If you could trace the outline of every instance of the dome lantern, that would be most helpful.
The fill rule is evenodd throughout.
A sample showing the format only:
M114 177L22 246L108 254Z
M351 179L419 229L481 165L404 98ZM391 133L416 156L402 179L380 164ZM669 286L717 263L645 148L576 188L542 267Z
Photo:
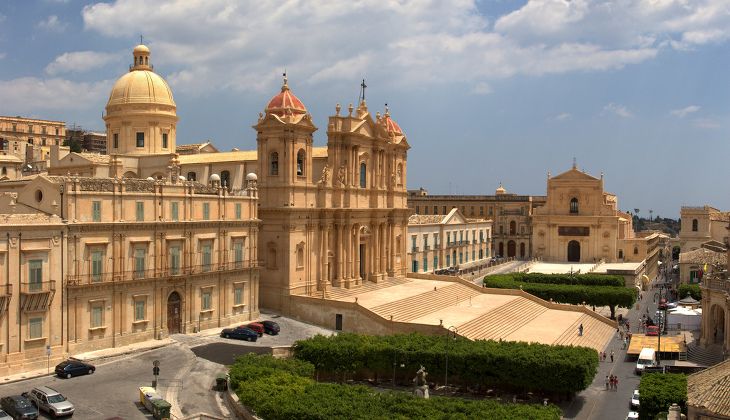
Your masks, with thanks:
M271 99L265 109L265 112L275 114L281 117L286 115L301 114L306 114L307 110L303 103L292 93L288 85L288 80L285 72L283 78L283 84L281 88L281 92Z
M149 48L145 45L140 43L133 50L134 64L130 67L130 71L141 70L152 70L153 66L149 64L150 52Z

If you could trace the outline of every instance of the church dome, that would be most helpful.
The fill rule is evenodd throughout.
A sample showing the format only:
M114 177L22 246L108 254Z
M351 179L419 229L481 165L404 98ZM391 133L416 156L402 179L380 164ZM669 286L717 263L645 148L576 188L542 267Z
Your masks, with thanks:
M292 114L306 114L307 110L303 103L292 93L288 86L286 77L284 77L284 82L281 88L281 92L271 99L265 109L265 112L283 116L287 114L287 111L291 111Z
M500 183L499 187L495 190L496 195L501 195L506 193L506 189L503 187L501 183Z
M165 80L160 76L153 72L153 66L149 64L150 49L146 46L141 44L135 47L133 51L134 59L134 65L130 67L130 71L118 79L112 88L107 105L112 106L126 104L157 104L176 107L173 97L172 92Z
M386 113L384 118L383 121L385 125L386 130L391 133L398 134L403 134L402 130L398 124L392 119L388 113Z

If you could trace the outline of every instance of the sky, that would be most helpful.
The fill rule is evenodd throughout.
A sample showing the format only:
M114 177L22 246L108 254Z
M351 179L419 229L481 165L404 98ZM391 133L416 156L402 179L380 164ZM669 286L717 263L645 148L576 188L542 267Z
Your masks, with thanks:
M408 189L425 188L432 194L492 194L501 182L510 193L545 195L547 174L557 175L571 168L574 157L579 168L597 177L604 173L606 190L617 194L620 210L639 209L642 216L678 217L681 205L708 205L730 210L730 145L727 140L730 127L730 0L280 0L276 1L166 0L119 0L101 3L77 0L0 0L0 115L17 115L65 121L90 130L103 130L102 112L114 81L129 69L132 49L143 35L157 73L167 79L176 100L178 116L177 144L211 141L221 150L256 148L253 126L271 97L278 93L285 70L292 91L304 102L318 128L314 145L325 146L327 117L357 100L362 78L366 79L366 97L370 112L383 111L386 103L409 140Z

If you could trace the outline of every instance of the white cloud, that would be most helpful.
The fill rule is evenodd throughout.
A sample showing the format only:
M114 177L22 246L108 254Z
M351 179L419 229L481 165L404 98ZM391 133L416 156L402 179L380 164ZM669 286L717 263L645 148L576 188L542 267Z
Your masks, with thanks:
M610 103L603 107L604 112L611 113L623 118L630 118L634 116L625 106L613 103Z
M75 52L68 52L58 56L44 68L46 73L53 76L61 73L78 72L84 72L100 68L111 62L120 60L121 55L119 54L90 51L79 51Z
M0 95L3 99L3 104L13 104L13 115L17 113L34 112L38 110L52 109L56 110L75 109L101 109L108 94L112 81L103 81L91 83L79 83L57 78L47 79L39 79L32 76L5 81L0 80Z
M653 59L662 49L684 47L722 40L730 30L730 17L725 9L711 0L618 0L614 3L595 0L531 0L515 11L500 17L493 24L476 8L476 0L392 0L343 2L338 0L309 0L305 7L297 0L278 2L231 2L224 0L188 2L159 0L154 8L147 7L147 0L117 0L110 3L96 3L84 7L82 14L86 29L108 36L132 39L142 33L148 38L158 70L167 69L175 89L191 92L233 89L239 91L271 90L278 81L278 75L284 67L290 70L292 87L299 83L319 84L358 79L365 76L376 84L418 85L464 82L466 86L493 85L495 80L521 75L540 75L613 70Z
M700 106L695 105L691 105L686 107L685 108L677 109L670 111L670 114L677 117L682 118L690 114L698 112L701 109Z
M712 118L698 118L693 120L693 125L699 128L712 129L718 128L720 127L720 123L714 119Z
M570 113L564 112L552 117L552 120L559 121L566 121L572 119L572 115Z
M50 15L44 20L38 22L36 26L41 29L53 32L64 32L68 25L68 24L62 21L55 15Z
M472 94L479 95L484 95L492 93L492 88L488 83L484 82L478 82L474 87L471 92Z

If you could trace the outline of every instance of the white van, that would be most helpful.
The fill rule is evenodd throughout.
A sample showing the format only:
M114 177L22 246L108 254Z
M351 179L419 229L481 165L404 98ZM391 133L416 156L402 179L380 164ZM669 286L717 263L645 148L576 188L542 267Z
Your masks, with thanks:
M655 350L652 348L643 348L640 353L637 361L635 371L637 374L641 374L646 367L651 367L656 366Z

